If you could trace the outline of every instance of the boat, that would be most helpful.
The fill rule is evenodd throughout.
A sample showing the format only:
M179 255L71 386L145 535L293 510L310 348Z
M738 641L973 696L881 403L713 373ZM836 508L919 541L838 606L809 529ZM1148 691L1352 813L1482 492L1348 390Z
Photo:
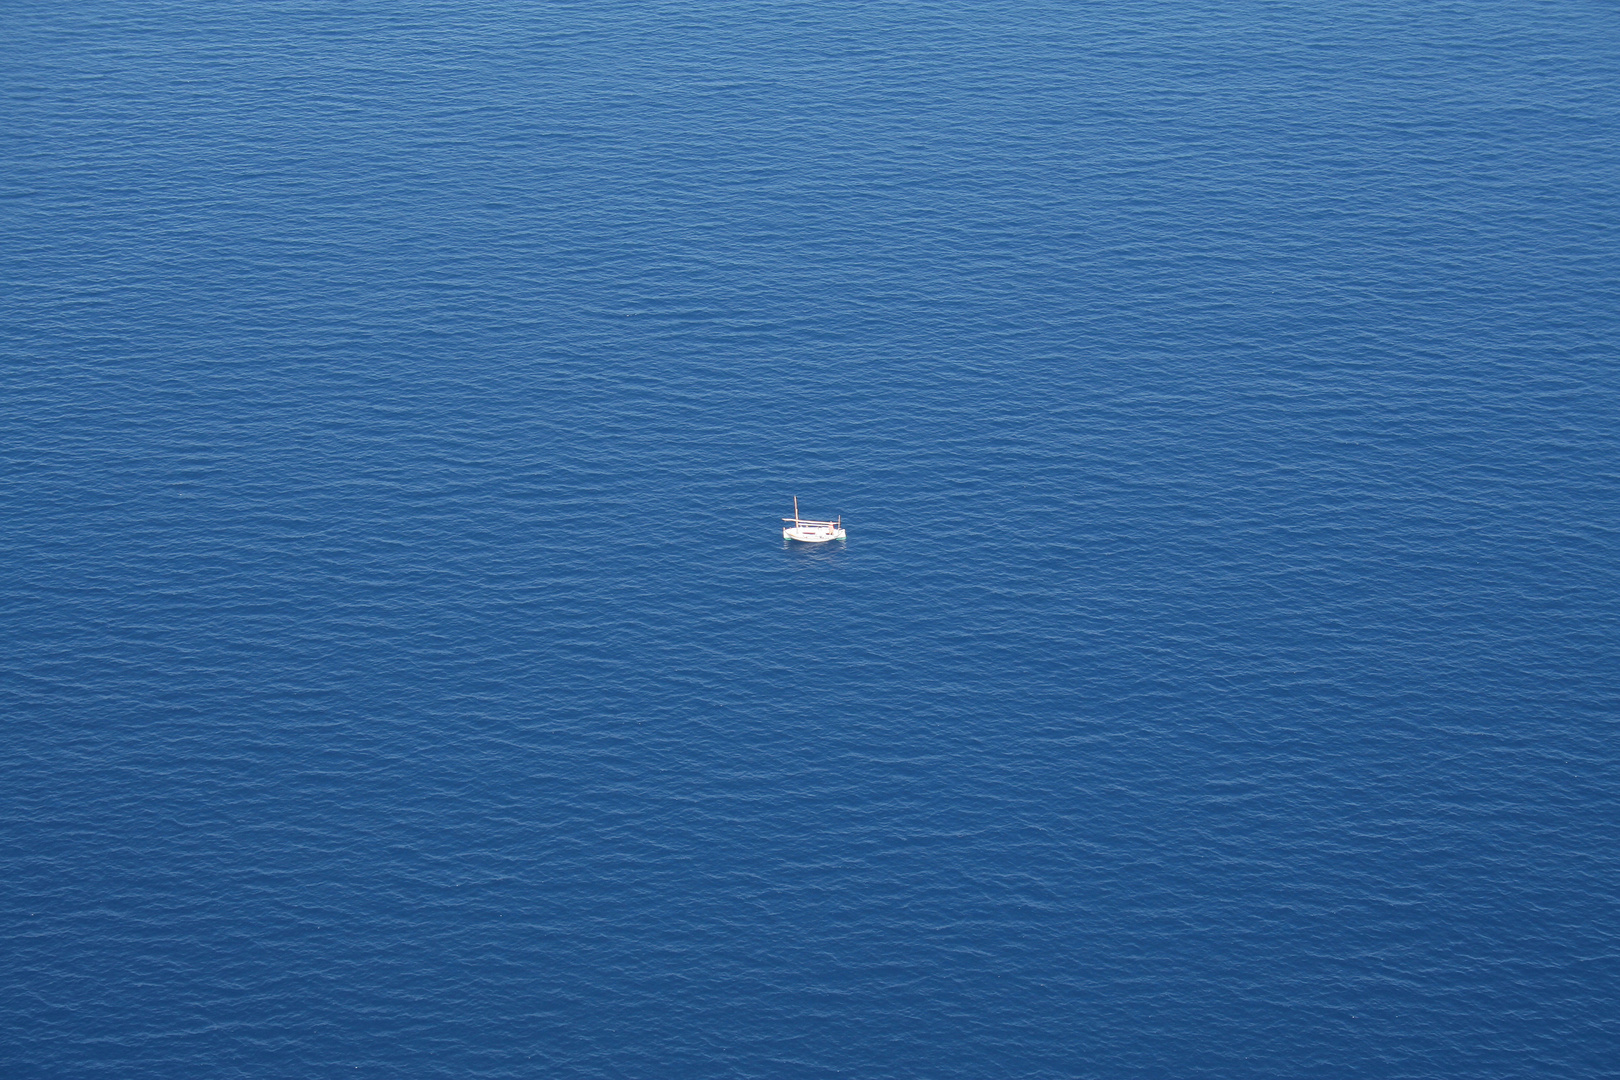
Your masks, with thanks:
M783 518L784 523L789 523L783 530L783 538L809 543L823 543L828 541L845 539L846 533L841 524L841 515L836 521L822 521L800 518L797 499L795 495L794 500L794 516L790 518Z

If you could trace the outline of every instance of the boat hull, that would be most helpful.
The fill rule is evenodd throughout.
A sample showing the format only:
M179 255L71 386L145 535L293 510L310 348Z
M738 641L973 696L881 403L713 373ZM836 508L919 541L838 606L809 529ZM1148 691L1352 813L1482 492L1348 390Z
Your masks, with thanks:
M784 538L806 543L820 543L845 539L845 530L838 528L812 528L801 526L784 528L783 533Z

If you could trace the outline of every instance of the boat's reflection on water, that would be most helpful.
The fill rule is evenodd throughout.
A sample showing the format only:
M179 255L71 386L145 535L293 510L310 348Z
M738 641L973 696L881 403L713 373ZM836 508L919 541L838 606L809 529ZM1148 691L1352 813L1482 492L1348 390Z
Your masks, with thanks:
M840 540L818 543L809 543L783 538L782 545L784 552L795 558L812 562L834 562L845 550L847 541Z

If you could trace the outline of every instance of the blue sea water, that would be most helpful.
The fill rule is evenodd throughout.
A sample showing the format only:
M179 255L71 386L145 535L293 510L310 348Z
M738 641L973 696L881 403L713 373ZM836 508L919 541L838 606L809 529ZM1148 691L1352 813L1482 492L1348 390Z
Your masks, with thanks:
M0 300L0 1073L6 1077L1091 1078L1599 1078L1620 1063L1620 377L1620 14L1612 4L995 0L209 3L18 0L0 14L4 298ZM796 494L808 516L844 516L846 543L789 547L777 531Z

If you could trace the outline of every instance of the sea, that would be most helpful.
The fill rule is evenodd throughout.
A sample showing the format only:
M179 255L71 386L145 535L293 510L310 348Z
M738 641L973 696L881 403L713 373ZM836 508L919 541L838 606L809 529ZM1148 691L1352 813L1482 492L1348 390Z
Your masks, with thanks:
M604 1080L1597 1080L1620 1071L1620 13L1602 1L1317 0L213 0L13 0L0 21L0 1074L9 1080L366 1078ZM842 519L848 539L814 546L782 539L796 497L805 517Z

